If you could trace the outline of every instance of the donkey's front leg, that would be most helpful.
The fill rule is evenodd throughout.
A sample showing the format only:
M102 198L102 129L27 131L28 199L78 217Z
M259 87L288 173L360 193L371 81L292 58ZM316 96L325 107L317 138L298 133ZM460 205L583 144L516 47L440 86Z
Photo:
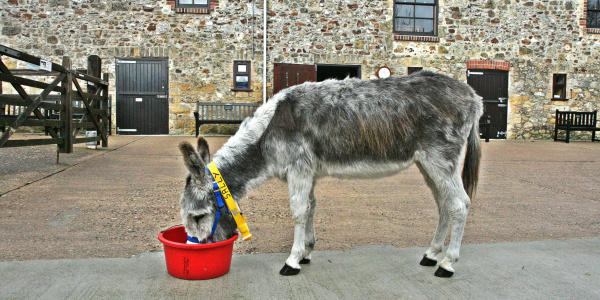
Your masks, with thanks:
M300 263L304 259L306 254L308 254L306 249L307 239L308 238L306 229L309 221L312 220L312 215L314 211L311 207L310 195L313 188L313 179L294 177L288 177L290 196L290 206L293 220L295 224L294 235L294 241L290 255L286 261L284 267L280 270L280 274L286 276L299 274L301 268Z

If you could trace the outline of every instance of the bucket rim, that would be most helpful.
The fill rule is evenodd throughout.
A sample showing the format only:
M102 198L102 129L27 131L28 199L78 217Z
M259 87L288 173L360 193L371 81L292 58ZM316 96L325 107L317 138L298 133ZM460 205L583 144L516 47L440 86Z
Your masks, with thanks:
M231 244L237 239L239 235L237 233L229 239L222 241L214 243L204 244L194 244L180 243L169 240L164 237L164 234L169 231L176 230L185 227L182 225L179 226L171 227L159 233L158 238L160 242L171 247L183 249L208 249L228 245L226 244Z

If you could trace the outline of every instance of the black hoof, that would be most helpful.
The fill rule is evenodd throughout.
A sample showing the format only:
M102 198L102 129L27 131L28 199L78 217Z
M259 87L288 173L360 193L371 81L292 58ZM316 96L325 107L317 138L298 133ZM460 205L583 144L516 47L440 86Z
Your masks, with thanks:
M440 267L436 270L436 271L434 275L438 277L444 278L448 278L453 276L454 272L451 272Z
M290 276L297 275L300 271L300 269L296 269L291 267L286 264L285 264L283 268L280 271L280 275L286 276Z
M432 259L430 259L425 256L423 256L423 258L420 263L420 265L425 266L435 266L437 265L437 261Z
M309 264L311 260L306 258L304 258L298 263L301 264Z

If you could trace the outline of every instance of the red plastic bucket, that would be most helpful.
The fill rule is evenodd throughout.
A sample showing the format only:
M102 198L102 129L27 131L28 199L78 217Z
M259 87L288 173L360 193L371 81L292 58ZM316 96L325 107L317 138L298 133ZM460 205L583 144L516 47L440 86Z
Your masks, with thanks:
M229 271L231 263L234 241L238 238L238 234L227 240L215 243L205 244L186 244L187 239L187 235L183 226L176 226L161 232L158 236L159 241L164 244L164 248L167 270L169 274L177 278L191 280L201 280L219 277L224 275Z

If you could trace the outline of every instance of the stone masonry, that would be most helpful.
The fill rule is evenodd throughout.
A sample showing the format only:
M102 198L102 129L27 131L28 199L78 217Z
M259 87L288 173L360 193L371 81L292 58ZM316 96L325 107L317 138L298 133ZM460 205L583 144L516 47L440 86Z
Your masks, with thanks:
M274 63L322 64L345 64L360 65L363 79L375 79L377 70L382 66L388 66L395 76L406 75L408 67L418 67L448 74L466 83L468 65L480 62L490 68L506 68L509 72L509 104L507 137L513 139L548 139L553 136L554 109L590 111L600 109L600 30L585 27L586 0L439 0L438 33L436 37L403 36L393 33L393 0L268 0L267 71L267 93L271 97ZM164 0L0 0L0 44L59 63L64 55L71 57L77 67L85 67L87 56L94 54L103 58L103 72L110 73L111 93L115 102L115 58L169 58L170 134L189 134L193 132L193 112L196 101L217 102L261 102L263 90L263 30L262 25L263 1L212 0L209 10L188 10L175 8L175 2ZM250 60L252 65L251 91L233 91L233 60ZM567 74L567 101L552 101L552 76L555 72ZM587 138L585 133L575 135Z

